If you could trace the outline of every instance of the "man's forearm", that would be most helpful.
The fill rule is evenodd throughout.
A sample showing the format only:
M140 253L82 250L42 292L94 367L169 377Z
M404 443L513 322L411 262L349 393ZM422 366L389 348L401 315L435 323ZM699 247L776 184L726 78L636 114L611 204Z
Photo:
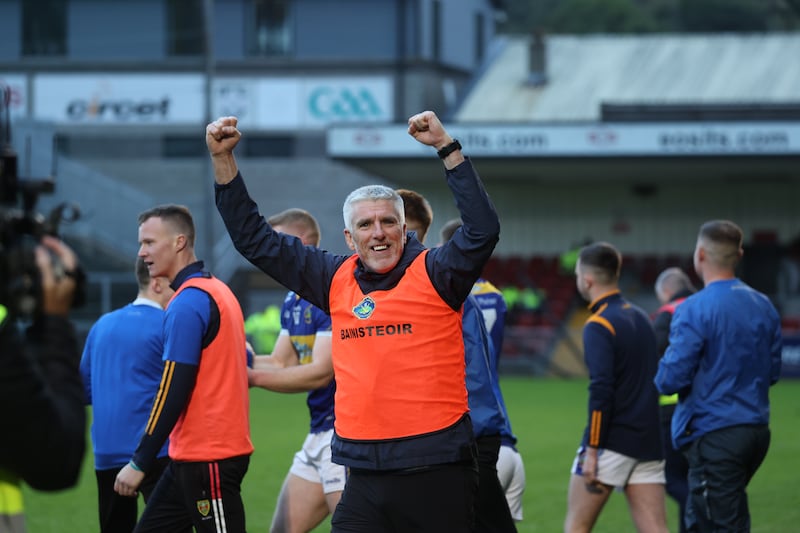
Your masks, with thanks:
M275 369L258 369L251 371L251 384L276 392L289 393L304 392L327 386L333 378L333 372L312 364Z
M238 173L238 166L233 153L213 155L211 158L216 182L221 185L227 184L235 178Z

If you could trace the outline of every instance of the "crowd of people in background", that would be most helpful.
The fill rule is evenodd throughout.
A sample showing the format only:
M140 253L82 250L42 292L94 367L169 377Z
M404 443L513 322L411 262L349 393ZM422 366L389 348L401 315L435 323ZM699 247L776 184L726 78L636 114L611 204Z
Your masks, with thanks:
M235 294L194 256L195 228L191 213L183 205L157 205L138 218L137 297L131 304L101 317L90 331L80 358L66 319L77 258L65 246L47 237L42 244L59 255L70 276L55 277L42 247L37 256L45 300L27 342L49 355L64 384L45 383L0 307L3 347L0 380L1 394L42 396L9 422L12 437L0 439L0 487L13 497L0 500L0 533L24 531L19 482L47 490L74 484L85 419L66 410L69 405L93 405L92 439L100 531L246 531L241 488L254 447L249 429L250 386L280 393L307 392L310 431L291 462L273 513L272 532L310 531L330 515L332 531L514 531L523 516L524 466L504 401L498 373L507 315L519 304L539 309L544 294L501 291L482 275L500 237L500 218L470 159L432 111L409 118L408 135L437 152L460 216L445 224L437 246L424 245L434 212L421 194L374 184L356 189L343 201L344 238L353 255L333 255L319 248L321 229L312 214L294 207L265 219L249 194L233 153L242 135L235 117L222 117L207 125L206 140L214 171L216 204L236 249L258 269L288 289L283 305L245 320ZM781 364L781 319L771 300L735 276L743 251L743 231L732 221L714 219L700 226L692 266L704 287L699 291L682 268L666 268L652 288L661 305L652 317L621 294L624 257L611 242L586 242L561 258L561 269L572 269L576 291L588 304L589 315L583 326L583 355L589 378L587 417L568 480L564 532L590 532L614 489L624 493L635 529L642 532L667 531L666 494L678 502L681 531L749 531L750 521L746 488L770 448L769 387L778 381ZM61 454L21 452L50 438ZM62 387L71 401L54 407L45 390ZM141 492L147 505L139 518L136 499Z

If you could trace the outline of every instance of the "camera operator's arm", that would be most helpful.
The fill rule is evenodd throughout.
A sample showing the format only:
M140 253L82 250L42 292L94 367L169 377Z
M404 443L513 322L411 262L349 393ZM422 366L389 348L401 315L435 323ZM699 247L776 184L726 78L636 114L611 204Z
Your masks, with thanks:
M78 369L80 354L73 326L67 319L76 286L74 275L77 268L77 257L67 246L53 237L44 237L36 252L36 262L41 274L42 298L42 312L35 317L22 343L16 333L14 324L3 324L0 358L0 405L5 411L3 437L0 441L0 466L18 475L32 487L41 490L57 490L73 486L77 480L84 454L86 417L82 384ZM56 278L50 252L57 257L67 274Z

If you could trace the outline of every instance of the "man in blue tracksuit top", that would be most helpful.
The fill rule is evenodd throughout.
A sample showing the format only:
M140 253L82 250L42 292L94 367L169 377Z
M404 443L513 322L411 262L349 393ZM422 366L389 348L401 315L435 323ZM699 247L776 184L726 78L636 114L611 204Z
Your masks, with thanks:
M659 365L655 383L662 394L680 394L672 423L672 440L675 448L684 451L689 463L689 497L685 518L687 531L750 531L750 523L746 487L767 453L770 441L768 389L779 379L782 343L780 317L769 299L735 277L735 268L743 254L741 229L731 221L715 220L701 225L694 254L694 268L706 287L687 299L676 309L670 328L669 346Z
M88 404L93 405L93 420L91 429L97 482L100 531L118 533L133 531L138 518L137 499L119 495L113 490L117 474L129 461L144 431L163 371L163 336L164 308L174 292L169 286L169 280L162 277L151 277L143 260L137 257L135 272L139 289L137 297L132 303L102 316L92 327L86 340L80 365ZM169 459L167 455L168 442L160 449L154 469L149 472L140 489L146 502Z

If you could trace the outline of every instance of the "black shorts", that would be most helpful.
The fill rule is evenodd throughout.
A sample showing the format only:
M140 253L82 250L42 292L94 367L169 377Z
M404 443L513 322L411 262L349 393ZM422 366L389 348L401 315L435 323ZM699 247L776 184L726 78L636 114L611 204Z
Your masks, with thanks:
M245 532L245 513L240 491L242 481L249 465L249 456L241 456L213 462L171 462L165 470L147 504L135 531L139 533L152 532L190 532L193 526L198 532L218 532L241 533Z

